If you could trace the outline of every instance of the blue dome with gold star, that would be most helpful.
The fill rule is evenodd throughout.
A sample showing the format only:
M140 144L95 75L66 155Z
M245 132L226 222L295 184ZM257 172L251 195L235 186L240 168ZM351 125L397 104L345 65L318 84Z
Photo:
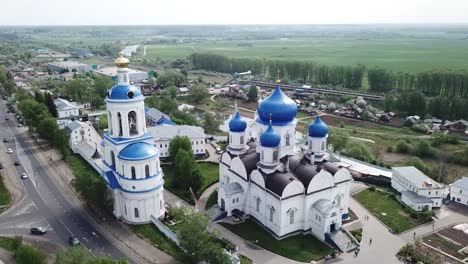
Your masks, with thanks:
M244 132L246 129L247 125L247 121L241 117L239 112L237 111L234 116L229 123L229 130L232 132Z
M296 115L298 110L297 105L294 101L283 93L279 84L272 94L262 101L259 106L257 111L259 116L260 120L266 123L270 122L270 116L273 124L278 123L285 123L293 121Z
M278 147L280 143L281 139L281 138L280 134L276 132L273 128L271 124L270 124L265 132L262 133L260 137L260 142L261 146L266 147Z
M321 138L326 137L328 133L328 126L321 120L320 116L316 116L318 117L308 126L308 133L310 137Z

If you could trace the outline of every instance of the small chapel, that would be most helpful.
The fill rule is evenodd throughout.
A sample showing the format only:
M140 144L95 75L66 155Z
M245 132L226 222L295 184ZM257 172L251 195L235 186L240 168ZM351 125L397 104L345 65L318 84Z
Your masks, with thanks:
M229 142L226 151L221 155L219 169L220 185L217 204L229 216L238 211L252 217L278 239L301 233L310 233L324 241L326 234L332 234L340 229L343 221L349 218L348 205L352 178L349 170L328 161L327 145L328 127L318 116L308 127L307 144L302 147L296 146L297 104L282 91L279 82L276 89L260 103L256 112L253 125L248 127L247 122L236 109L229 123Z

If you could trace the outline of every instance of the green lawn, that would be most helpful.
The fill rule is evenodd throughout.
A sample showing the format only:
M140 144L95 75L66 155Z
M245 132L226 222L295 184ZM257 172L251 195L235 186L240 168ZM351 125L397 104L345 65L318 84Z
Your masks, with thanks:
M1 237L0 238L0 248L2 248L8 251L13 251L13 238Z
M354 198L370 211L377 217L387 226L393 230L397 233L400 233L407 230L424 223L412 217L403 210L403 205L391 198L387 195L379 191L370 191L369 188L354 195Z
M298 261L306 262L317 261L334 252L334 250L311 235L299 235L279 240L276 239L251 219L250 219L245 222L237 225L232 225L225 223L220 223L226 228L243 238L263 248L288 258Z
M131 226L132 230L138 235L149 240L154 246L163 251L174 257L183 263L189 263L187 258L177 245L170 240L163 234L152 224L147 224L143 225L137 225Z
M200 170L202 175L203 180L202 186L198 192L197 191L197 196L201 195L204 190L219 180L219 168L218 164L209 162L197 162L197 166ZM175 180L174 173L173 169L169 166L163 166L164 175L164 187L186 201L193 205L194 203L192 196L189 191L178 188L175 187Z
M468 69L468 51L466 47L466 40L453 38L440 39L396 38L368 39L346 38L296 38L285 40L249 40L215 41L186 44L164 45L147 45L147 56L151 58L173 59L184 58L195 52L211 52L234 57L255 57L275 59L285 59L308 60L320 63L335 65L349 65L362 64L368 66L380 66L394 71L417 72L436 68L457 69ZM243 46L238 43L248 43L252 46Z
M251 264L254 262L251 259L243 255L239 255L240 263L243 264Z
M4 208L10 203L11 199L10 195L5 185L3 180L4 180L2 175L0 173L0 212Z
M210 209L211 207L217 203L218 195L218 191L214 191L209 197L206 204L205 209L206 210Z

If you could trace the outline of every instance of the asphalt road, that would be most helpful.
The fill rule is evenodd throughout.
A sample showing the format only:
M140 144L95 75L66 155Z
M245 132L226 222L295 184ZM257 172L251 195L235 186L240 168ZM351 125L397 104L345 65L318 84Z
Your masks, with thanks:
M121 251L95 229L93 225L82 216L81 209L73 206L67 198L67 194L61 189L59 184L56 185L46 172L44 165L40 163L34 155L33 151L41 151L32 149L34 145L30 144L32 140L27 133L17 127L14 114L8 114L4 100L0 104L0 132L1 140L8 137L9 141L3 145L0 151L5 151L9 148L13 149L13 153L9 155L11 160L2 160L6 170L10 166L14 166L18 177L25 171L30 178L21 181L26 194L20 201L20 205L0 216L0 234L29 234L30 227L37 226L47 227L48 231L44 237L63 245L68 245L69 236L77 237L85 247L89 249L91 252L116 258L126 258L125 254ZM12 165L14 161L18 161L22 164L18 166ZM4 120L7 115L10 120Z

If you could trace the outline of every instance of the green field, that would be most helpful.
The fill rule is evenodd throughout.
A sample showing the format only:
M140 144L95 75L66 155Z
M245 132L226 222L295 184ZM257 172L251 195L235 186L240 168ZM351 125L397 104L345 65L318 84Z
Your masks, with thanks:
M321 63L335 65L344 65L363 64L369 66L380 66L394 71L415 72L437 68L462 69L468 69L468 40L458 39L418 39L414 38L408 39L395 38L377 39L366 39L336 38L332 39L316 38L305 39L238 41L217 41L188 44L166 45L153 45L147 46L147 56L151 58L173 59L184 58L195 52L212 52L234 57L259 57L273 59L284 59L309 60ZM252 46L238 45L241 43L248 43Z
M4 183L4 180L2 175L0 173L0 212L10 203L11 199L10 195Z

